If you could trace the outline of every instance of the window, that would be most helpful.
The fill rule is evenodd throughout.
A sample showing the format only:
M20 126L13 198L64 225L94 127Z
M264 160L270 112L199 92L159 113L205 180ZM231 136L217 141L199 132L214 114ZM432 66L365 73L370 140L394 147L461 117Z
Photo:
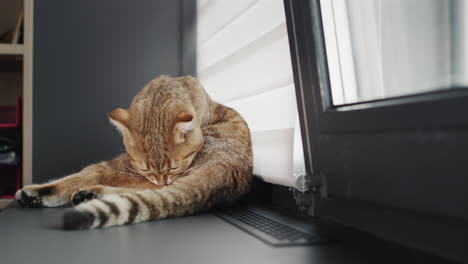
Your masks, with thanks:
M376 234L384 238L453 258L462 259L466 254L463 247L468 227L468 183L466 176L468 172L468 91L467 86L465 25L467 1L368 0L313 0L305 1L285 0L288 30L290 36L296 92L299 96L298 105L302 131L308 144L304 144L307 163L311 161L308 172L313 168L312 181L321 184L320 192L315 192L315 215ZM398 17L397 21L388 22L386 16ZM433 61L421 55L423 51Z
M241 1L221 0L205 0L197 2L197 76L212 99L235 109L244 117L251 131L254 156L254 174L271 183L295 187L304 191L304 162L297 110L290 53L283 0L245 0Z
M333 105L349 104L434 91L467 87L468 81L468 64L467 49L468 33L465 18L468 11L468 5L462 0L446 1L430 0L320 0L330 76Z

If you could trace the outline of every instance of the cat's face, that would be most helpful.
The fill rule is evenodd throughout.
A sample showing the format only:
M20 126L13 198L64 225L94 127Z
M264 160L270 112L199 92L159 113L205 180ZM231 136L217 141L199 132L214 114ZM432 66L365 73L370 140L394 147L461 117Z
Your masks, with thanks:
M187 104L174 102L169 98L166 105L161 104L161 98L151 97L153 98L140 99L145 97L141 93L145 91L146 86L134 100L128 110L118 108L109 114L110 121L119 129L123 136L123 141L127 152L131 158L132 168L139 174L145 177L154 184L161 185L166 185L171 183L181 174L187 170L198 152L202 149L203 143L203 138L200 126L192 106Z

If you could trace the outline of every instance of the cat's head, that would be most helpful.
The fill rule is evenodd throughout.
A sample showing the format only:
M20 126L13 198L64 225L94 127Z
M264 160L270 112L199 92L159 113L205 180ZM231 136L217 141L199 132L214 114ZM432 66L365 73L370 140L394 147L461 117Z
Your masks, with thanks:
M203 145L203 139L199 119L193 106L181 97L185 90L183 86L188 83L168 77L160 78L154 80L142 89L134 99L129 109L116 109L109 114L110 120L122 134L125 147L131 159L132 166L138 173L157 185L166 185L172 183L179 175L187 170L198 152L200 151Z

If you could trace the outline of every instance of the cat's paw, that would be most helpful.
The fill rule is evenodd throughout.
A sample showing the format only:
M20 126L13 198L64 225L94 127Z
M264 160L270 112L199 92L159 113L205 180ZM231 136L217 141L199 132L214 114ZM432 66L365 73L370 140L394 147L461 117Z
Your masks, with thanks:
M81 203L84 202L94 199L98 197L94 192L87 190L82 190L75 192L72 196L72 201L71 201L74 206L76 206Z
M40 208L44 207L43 201L42 200L40 196L35 191L25 187L25 188L18 190L15 195L15 199L20 206L24 208Z

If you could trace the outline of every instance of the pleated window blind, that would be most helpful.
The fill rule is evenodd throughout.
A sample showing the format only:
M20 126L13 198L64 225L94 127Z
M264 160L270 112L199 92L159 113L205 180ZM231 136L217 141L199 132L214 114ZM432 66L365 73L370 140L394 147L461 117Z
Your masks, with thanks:
M204 87L214 100L237 110L247 122L251 130L254 156L254 174L267 182L295 187L301 190L305 189L303 180L304 162L297 110L289 46L283 0L197 0L197 76Z

